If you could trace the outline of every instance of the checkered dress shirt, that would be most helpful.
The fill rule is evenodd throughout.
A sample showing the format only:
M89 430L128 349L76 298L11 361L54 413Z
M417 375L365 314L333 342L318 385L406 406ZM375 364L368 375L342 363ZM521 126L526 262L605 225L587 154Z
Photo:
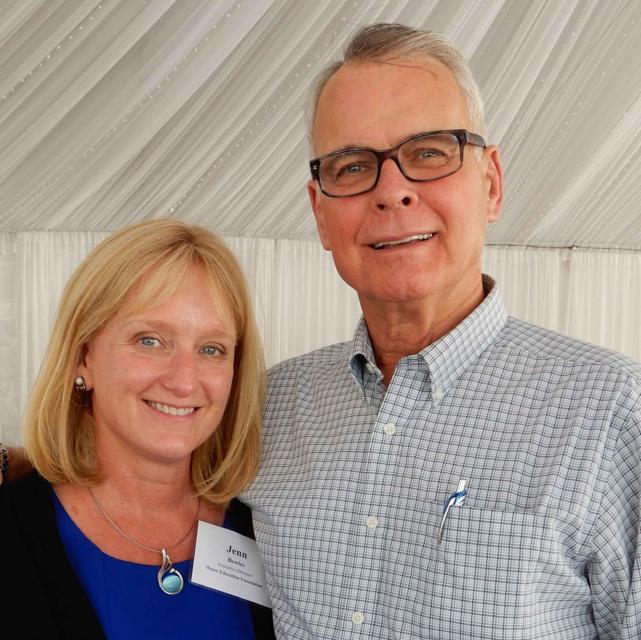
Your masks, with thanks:
M267 568L278 636L289 639L453 639L641 639L641 565L638 556L641 438L641 366L622 356L507 317L496 286L459 326L418 354L401 359L387 390L375 362L365 323L360 322L352 342L331 346L277 365L271 370L269 397L265 415L264 460L257 480L244 497L254 509L254 525ZM437 540L444 502L467 479L467 499L447 512L440 545Z

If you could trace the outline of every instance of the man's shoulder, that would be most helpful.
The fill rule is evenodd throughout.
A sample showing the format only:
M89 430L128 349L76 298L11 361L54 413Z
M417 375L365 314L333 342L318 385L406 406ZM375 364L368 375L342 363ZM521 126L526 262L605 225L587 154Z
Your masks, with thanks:
M272 366L268 371L268 375L270 382L293 375L297 375L302 372L309 371L317 371L320 369L330 369L346 361L351 343L350 341L325 346L320 348L282 361Z
M553 360L580 367L595 367L629 376L641 383L641 363L617 351L562 334L555 331L514 318L510 316L497 341L497 347L511 348L519 350L532 357L541 360Z

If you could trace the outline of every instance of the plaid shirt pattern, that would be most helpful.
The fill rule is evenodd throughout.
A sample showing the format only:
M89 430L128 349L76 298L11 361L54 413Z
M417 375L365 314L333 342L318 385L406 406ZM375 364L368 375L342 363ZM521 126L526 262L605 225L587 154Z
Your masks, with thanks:
M641 366L618 354L507 317L496 286L477 309L449 333L419 353L400 360L387 390L375 362L365 323L361 321L351 342L330 346L273 367L265 416L264 455L259 476L244 498L253 508L254 528L266 564L278 637L299 640L391 639L605 639L629 640L641 638L641 565L638 555L641 437ZM437 543L444 502L467 479L465 502L448 510L441 543Z

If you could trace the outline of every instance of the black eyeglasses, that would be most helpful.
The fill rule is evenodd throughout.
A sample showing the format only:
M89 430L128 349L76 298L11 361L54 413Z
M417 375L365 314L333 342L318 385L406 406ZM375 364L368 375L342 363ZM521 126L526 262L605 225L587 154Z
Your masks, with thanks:
M362 194L375 188L379 179L382 165L385 160L392 158L405 178L412 181L423 182L437 180L453 174L461 168L463 161L465 144L472 144L486 149L486 143L481 136L463 129L426 132L407 138L394 147L386 150L377 150L369 148L354 148L344 149L326 154L310 161L311 178L317 181L323 194L332 197L347 197Z

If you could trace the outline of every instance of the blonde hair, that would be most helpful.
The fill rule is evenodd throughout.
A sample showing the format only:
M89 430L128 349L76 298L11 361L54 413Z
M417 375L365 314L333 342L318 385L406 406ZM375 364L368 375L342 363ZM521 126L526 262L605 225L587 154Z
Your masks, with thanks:
M427 30L418 30L396 23L378 23L361 28L347 44L342 59L327 66L318 76L312 96L309 132L311 137L319 99L322 92L328 81L340 68L349 63L382 62L389 62L400 59L421 57L437 60L451 71L466 101L467 111L476 133L486 136L486 126L482 98L479 88L465 59L458 49L440 34Z
M212 294L232 312L237 338L234 362L234 376L228 402L221 422L210 438L192 452L191 477L198 494L215 504L225 504L251 482L257 470L260 451L260 425L265 386L262 346L243 273L232 253L215 235L205 229L169 219L155 219L131 225L113 234L97 246L75 270L63 293L48 348L32 393L24 421L25 445L28 456L39 473L52 483L61 482L90 485L101 480L101 472L94 451L94 425L90 403L81 400L91 396L74 391L73 383L85 346L124 305L138 309L170 297L194 268L201 269L212 286Z

